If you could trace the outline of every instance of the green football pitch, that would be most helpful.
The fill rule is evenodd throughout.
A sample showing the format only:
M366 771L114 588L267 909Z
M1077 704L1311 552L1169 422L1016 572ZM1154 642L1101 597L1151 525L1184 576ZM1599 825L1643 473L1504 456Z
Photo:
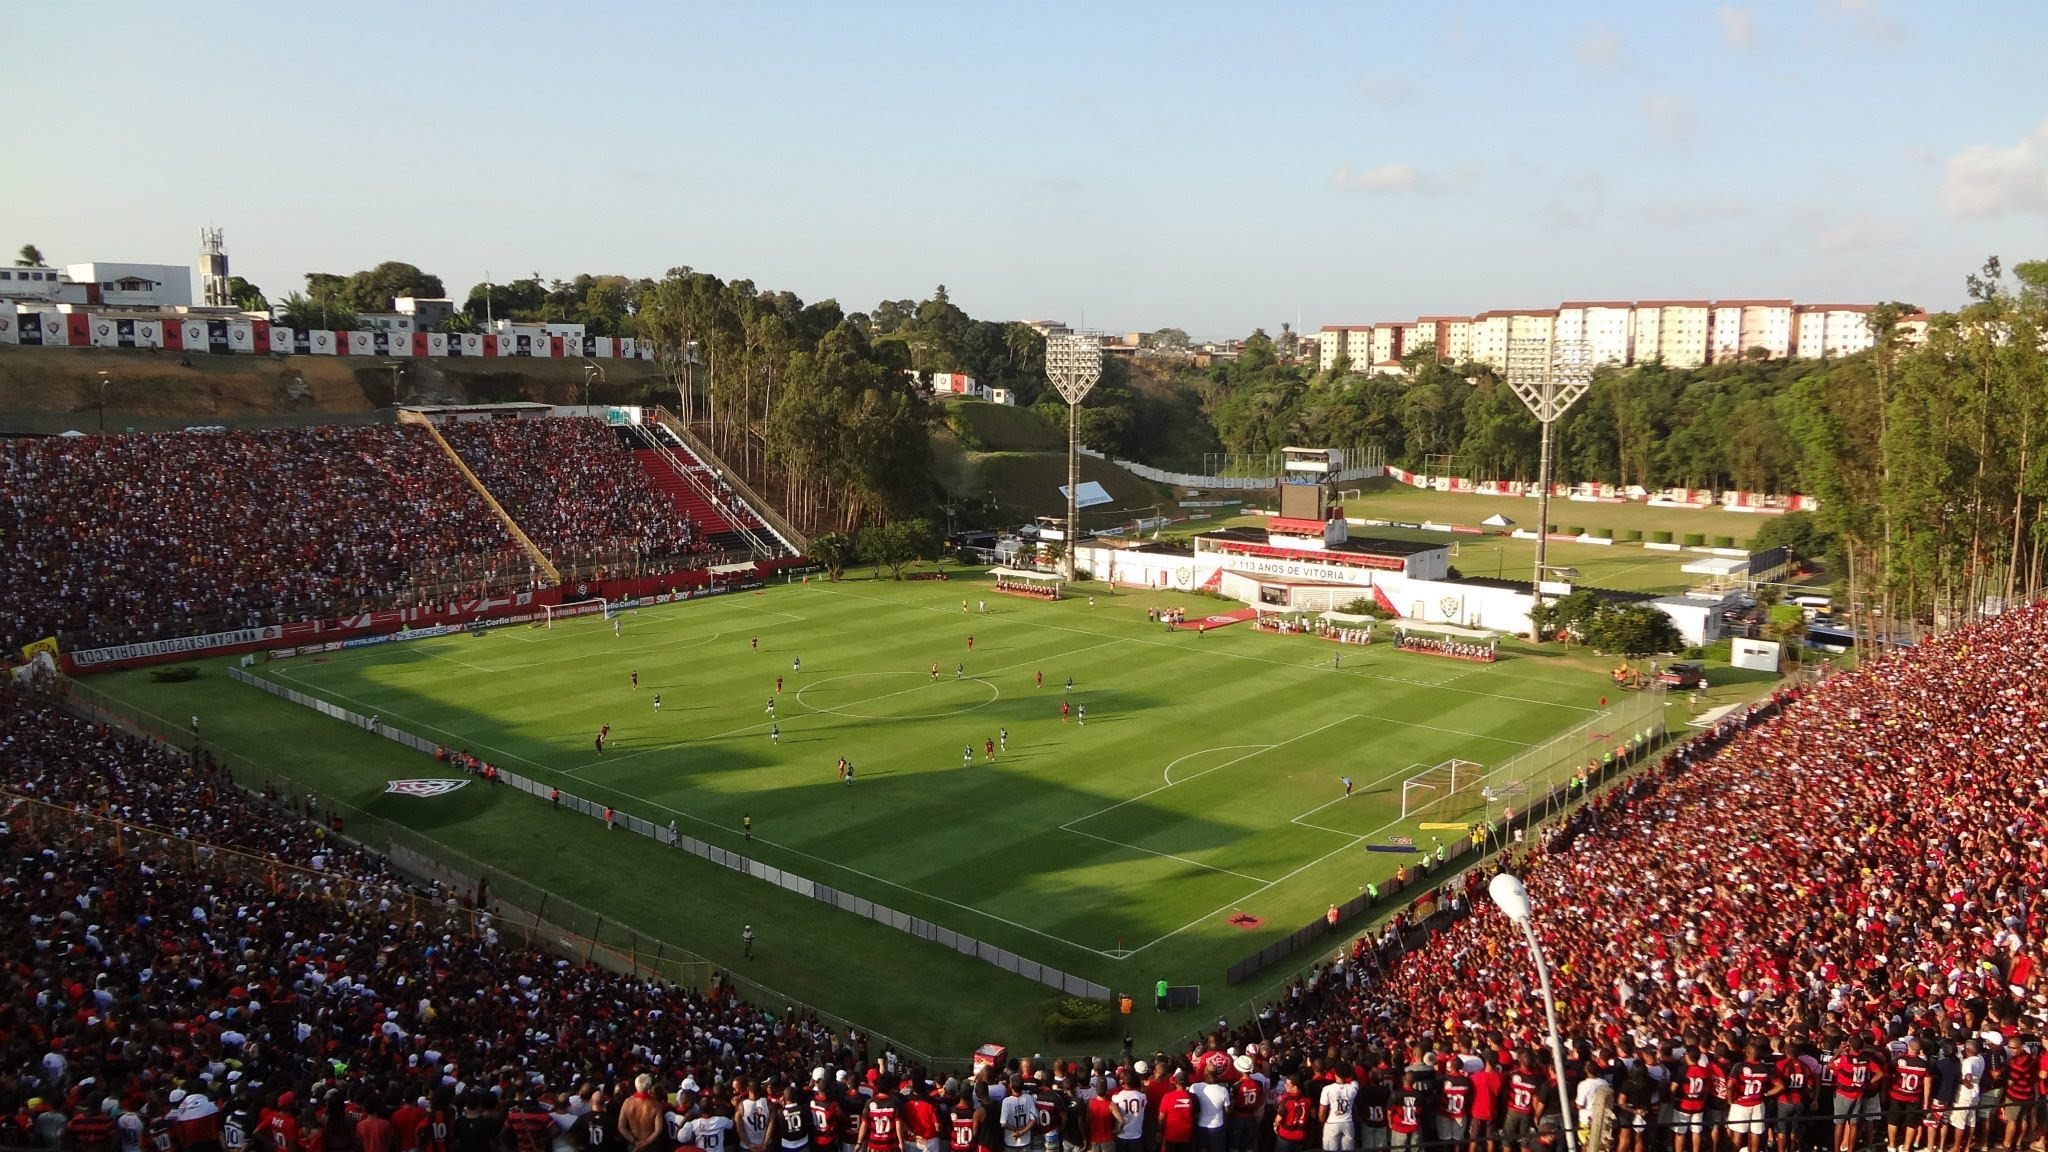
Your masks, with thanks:
M902 583L864 580L795 585L622 613L618 624L593 616L257 664L254 673L551 785L961 933L1141 999L1131 1030L1162 1043L1259 998L1315 957L1305 953L1233 990L1224 969L1388 876L1407 857L1366 850L1405 834L1426 849L1436 834L1401 816L1403 780L1453 758L1491 766L1571 729L1590 731L1608 685L1592 663L1513 652L1493 666L1256 631L1244 623L1197 634L1146 622L1146 607L1184 606L1191 617L1232 607L1209 599L1130 593L1050 602L999 595L978 579ZM957 1055L990 1038L1032 1045L1051 989L927 942L506 789L477 784L431 800L384 795L387 779L449 775L424 755L227 679L218 660L192 683L158 683L139 670L92 683L173 729L187 712L204 715L207 738L241 761L338 804L405 826L456 852L787 994L930 1052ZM1155 1018L1146 993L1156 979L1204 987L1201 1010ZM755 927L757 957L740 957L741 924ZM989 762L983 748L1007 730L1007 746ZM856 768L849 785L834 767L843 756Z

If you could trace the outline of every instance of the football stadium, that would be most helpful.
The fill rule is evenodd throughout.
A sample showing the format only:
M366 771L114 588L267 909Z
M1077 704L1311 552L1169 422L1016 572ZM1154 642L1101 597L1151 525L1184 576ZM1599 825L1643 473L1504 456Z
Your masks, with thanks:
M1252 9L963 11L601 7L488 20L436 6L338 31L286 10L257 23L114 4L94 22L17 11L18 251L0 289L0 1152L2044 1152L2048 1025L2048 260L1948 265L2041 209L2042 129L1945 94L1963 74L2024 94L2048 13L1956 20L1870 2L1783 9L1683 3L1664 10L1303 11L1289 31ZM1911 117L1778 159L1769 209L1753 175L1698 165L1819 92L1879 107L1902 72L1869 53L1937 75ZM1599 174L1556 171L1563 123L1625 143ZM1374 123L1359 152L1300 110ZM1245 135L1269 144L1252 163L1190 146ZM188 124L130 131L141 92ZM1657 296L1492 307L1595 290ZM159 261L203 219L195 263Z

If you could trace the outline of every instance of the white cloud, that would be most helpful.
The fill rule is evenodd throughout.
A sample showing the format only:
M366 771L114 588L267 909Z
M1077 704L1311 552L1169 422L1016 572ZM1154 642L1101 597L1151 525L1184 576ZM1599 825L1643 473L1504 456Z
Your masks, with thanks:
M1623 41L1614 31L1602 24L1595 23L1588 28L1586 34L1574 45L1574 54L1581 64L1595 69L1612 69L1621 63L1623 52Z
M1725 221L1747 215L1751 209L1746 203L1730 198L1708 200L1669 200L1652 202L1642 208L1643 215L1653 223L1665 228L1675 229Z
M1945 211L1955 217L1994 218L2010 213L2034 213L2048 215L2048 120L2044 120L2032 132L2011 147L1980 145L1968 147L1948 160L1939 192Z
M1717 10L1717 17L1721 26L1724 40L1732 46L1745 50L1753 50L1759 46L1760 40L1754 13L1751 9L1730 5L1724 5Z
M1416 94L1413 84L1403 77L1386 73L1372 72L1363 76L1360 81L1360 90L1367 100L1382 107L1393 107L1411 102Z
M1668 142L1681 144L1690 141L1696 126L1696 119L1690 106L1682 99L1669 93L1654 93L1644 98L1641 111L1653 132Z
M1331 177L1333 185L1342 189L1374 193L1407 193L1436 194L1460 192L1470 187L1479 174L1476 166L1464 166L1440 176L1426 175L1409 162L1391 162L1353 173L1348 165L1340 167Z
M1904 29L1896 17L1878 0L1814 0L1822 18L1841 22L1856 36L1876 43L1890 45L1900 43L1905 37Z

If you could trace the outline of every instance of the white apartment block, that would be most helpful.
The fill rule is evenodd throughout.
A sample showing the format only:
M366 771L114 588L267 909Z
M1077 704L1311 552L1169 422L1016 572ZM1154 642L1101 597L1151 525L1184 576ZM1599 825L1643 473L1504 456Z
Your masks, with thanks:
M1505 369L1512 313L1504 311L1481 313L1473 318L1468 355L1470 362L1488 365L1497 369Z
M1373 327L1368 325L1347 325L1343 326L1324 326L1318 333L1319 371L1330 372L1340 358L1346 360L1353 371L1364 373L1373 362L1372 353Z
M1556 340L1561 343L1584 343L1590 363L1624 365L1632 361L1634 303L1625 301L1613 302L1578 301L1561 304L1556 317Z
M1714 302L1712 309L1709 348L1710 360L1715 363L1740 361L1753 349L1762 349L1769 359L1785 359L1793 354L1793 303L1789 300L1734 300Z
M1847 356L1873 345L1866 323L1871 305L1832 304L1798 305L1789 299L1729 300L1566 301L1555 309L1493 310L1473 316L1423 316L1412 322L1325 326L1318 335L1320 369L1327 373L1341 356L1358 373L1398 372L1401 357L1425 347L1433 348L1438 359L1454 364L1479 363L1505 369L1510 341L1583 342L1593 363L1628 366L1656 360L1676 369L1739 361L1758 348L1770 359ZM1917 314L1901 319L1902 337L1910 342L1925 339L1927 318Z
M1643 339L1643 331L1639 321L1634 352L1637 363L1657 358L1669 367L1696 368L1707 364L1712 310L1710 301L1642 301L1635 305L1638 317L1653 311L1657 314L1655 342L1646 344Z
M1372 358L1370 362L1375 368L1397 365L1403 351L1400 337L1401 325L1393 323L1375 324L1372 329Z
M1869 348L1875 343L1867 322L1870 305L1822 304L1799 306L1796 310L1796 347L1798 357L1815 359L1849 355Z

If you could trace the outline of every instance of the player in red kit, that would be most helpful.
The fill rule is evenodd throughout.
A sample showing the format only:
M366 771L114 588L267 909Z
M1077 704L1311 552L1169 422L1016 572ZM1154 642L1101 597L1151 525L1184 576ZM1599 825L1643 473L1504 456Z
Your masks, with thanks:
M995 759L995 744L993 738L985 738L984 747L985 759L992 763Z
M634 670L629 673L629 679L631 687L637 690L638 684L638 677L637 670Z
M1063 723L1068 721L1071 709L1070 703L1064 699L1060 706L1060 716Z

